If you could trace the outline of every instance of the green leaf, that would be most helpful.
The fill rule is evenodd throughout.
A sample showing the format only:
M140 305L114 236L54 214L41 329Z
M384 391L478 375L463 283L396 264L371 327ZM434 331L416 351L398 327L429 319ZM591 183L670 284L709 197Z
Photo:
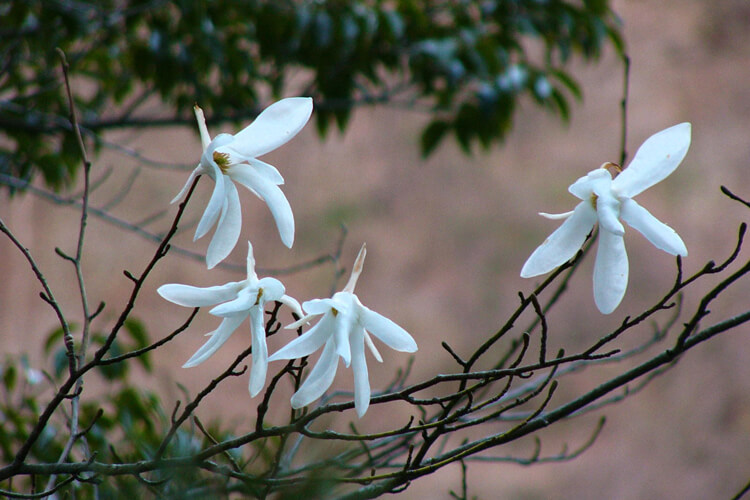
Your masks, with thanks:
M450 124L441 120L436 120L429 124L423 131L421 135L421 152L423 157L427 157L434 151L450 128Z

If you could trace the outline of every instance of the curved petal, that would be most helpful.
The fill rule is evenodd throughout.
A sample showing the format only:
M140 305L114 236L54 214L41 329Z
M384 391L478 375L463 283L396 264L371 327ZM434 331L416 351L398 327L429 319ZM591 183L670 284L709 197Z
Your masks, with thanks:
M213 165L214 171L214 176L215 186L208 204L198 224L193 241L195 241L205 235L215 223L226 203L225 177L217 167Z
M611 181L611 175L607 170L599 168L591 171L585 176L578 178L573 184L569 186L568 191L575 196L584 201L588 201L596 188L601 189L603 183Z
M614 234L624 235L624 228L622 224L619 220L620 212L620 201L612 196L611 193L605 193L604 195L597 198L596 205L598 220L601 228Z
M332 342L327 342L318 361L300 388L291 398L291 406L296 409L303 407L322 396L325 391L329 388L333 381L337 370L338 362L338 357L335 352L335 347Z
M687 256L687 249L683 241L676 232L672 228L658 220L647 210L631 199L626 199L622 202L621 213L621 218L629 225L638 231L650 241L656 247L672 255Z
M224 317L233 316L240 313L243 313L247 314L251 307L255 305L257 297L257 290L253 288L242 288L235 299L212 308L209 312L214 315Z
M224 285L208 287L197 287L188 285L176 284L167 284L163 285L157 289L157 293L167 300L179 305L189 307L201 307L219 303L234 299L241 287L240 282L231 282Z
M318 323L302 335L296 338L269 357L269 361L274 361L282 359L297 359L312 354L331 338L335 327L333 314L328 313L322 317ZM336 348L331 341L331 349Z
M199 164L190 174L186 182L178 194L171 200L170 204L173 204L183 199L196 177L204 173L203 167Z
M351 342L352 346L352 363L351 363L354 381L354 400L356 412L360 418L365 414L369 406L370 402L371 391L369 381L368 370L365 357L364 348L364 340L363 331L357 334L352 336Z
M415 352L418 348L416 342L408 332L391 320L370 309L361 304L360 313L360 319L364 328L391 348L398 351L405 352Z
M285 294L275 300L277 300L291 309L293 313L297 315L298 317L303 318L305 315L298 301L292 297Z
M207 149L211 141L210 135L208 131L204 114L202 109L196 104L194 107L194 114L195 114L199 129L203 152Z
M372 354L378 362L382 363L383 361L382 357L376 347L371 338L369 333L364 329L364 337L366 346L369 348Z
M336 353L344 360L345 366L349 366L351 362L350 336L356 327L356 316L350 311L339 311L335 318L335 323L334 336L336 349Z
M657 133L648 138L639 148L630 164L613 180L613 187L622 197L632 197L664 179L676 169L684 158L689 148L691 140L691 124L686 122L668 128Z
M236 245L241 231L242 216L238 193L236 188L232 182L225 182L225 204L223 208L214 234L208 247L206 256L207 268L211 269L228 256Z
M208 341L203 344L195 353L183 366L183 368L193 367L203 362L216 352L228 339L231 335L247 316L245 315L238 315L225 318L220 325L218 329L211 333Z
M313 107L312 99L308 97L296 97L283 99L269 106L249 125L234 136L236 140L230 145L237 153L246 157L257 157L269 152L288 142L293 137L305 126L311 115Z
M258 291L262 290L262 294L259 296L259 300L263 302L274 301L280 301L281 297L284 296L285 288L283 284L277 279L270 277L265 277L258 281L257 285Z
M593 280L594 296L597 307L604 314L608 314L614 311L621 301L626 291L628 279L628 261L623 237L600 229L598 246L594 269Z
M265 384L268 362L268 355L265 330L263 322L263 308L257 305L250 310L252 345L252 365L250 373L249 385L248 387L251 397L256 396L263 388Z
M360 275L363 269L363 265L366 257L366 245L364 242L355 260L351 274L349 280L341 292L346 292L353 293L357 282Z
M323 314L329 312L332 308L338 309L342 309L341 305L337 302L330 298L325 299L312 299L304 302L302 305L303 308L306 313L312 315Z
M282 242L288 247L292 246L294 238L294 220L292 211L288 201L279 187L253 170L250 166L244 165L235 165L230 170L230 177L255 193L265 201L275 220Z
M584 201L577 205L572 215L556 230L533 252L524 265L521 271L521 277L528 278L547 273L571 259L580 248L596 222L597 216L595 211L588 202Z

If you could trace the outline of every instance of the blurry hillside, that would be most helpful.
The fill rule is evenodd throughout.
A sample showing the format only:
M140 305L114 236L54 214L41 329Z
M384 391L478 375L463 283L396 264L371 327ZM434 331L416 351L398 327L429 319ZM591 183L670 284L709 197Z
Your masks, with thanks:
M391 108L358 110L347 133L319 142L313 127L264 159L279 168L286 180L285 192L296 214L297 234L293 251L282 247L266 206L247 193L242 193L245 222L242 238L252 239L259 268L282 268L334 250L343 223L348 229L341 265L348 270L362 242L368 242L368 260L356 291L364 303L396 320L414 335L420 347L413 370L417 376L455 369L440 344L445 339L461 353L495 329L517 305L516 290L529 290L534 282L517 276L526 257L557 225L535 214L571 210L575 199L565 191L573 180L618 155L622 71L613 54L606 54L598 65L576 68L585 100L574 108L567 128L529 103L504 145L468 158L449 140L426 161L420 160L418 140L427 117ZM750 192L750 6L745 0L619 0L613 6L622 17L631 59L628 146L630 154L652 133L685 120L693 123L693 143L686 159L674 175L637 199L653 213L676 229L689 247L685 268L693 272L710 259L721 259L731 251L736 226L749 215L719 193L721 184L748 198ZM470 496L524 500L600 498L629 500L729 498L747 482L750 457L750 331L744 329L715 340L689 354L680 364L633 398L602 410L609 420L596 446L574 462L526 467L513 464L473 464L469 465ZM591 291L591 261L577 274L565 299L550 314L552 344L591 339L649 303L672 283L675 262L631 230L626 240L631 264L630 286L624 302L611 317L597 313ZM0 344L3 352L28 353L34 362L41 362L40 338L55 325L55 318L29 285L29 269L15 251L1 245L0 275L7 286L0 288ZM139 270L155 246L139 237L92 218L89 227L85 264L92 301L108 303L101 321L109 321L130 288L120 269ZM4 218L34 253L55 287L74 279L72 270L54 255L53 247L72 248L78 221L76 211L28 196L9 202L3 193ZM240 279L241 274L223 269L208 274L202 261L173 256L162 264L140 299L138 317L145 321L153 338L182 321L185 311L160 299L154 291L161 283L176 282L205 286ZM189 330L155 357L158 376L143 381L164 393L167 403L178 396L175 379L194 390L211 377L233 349L225 348L201 368L180 369L216 322L201 313ZM113 212L136 221L166 207L188 174L143 166L126 199ZM159 161L193 164L201 145L191 129L109 133L108 139ZM111 178L94 194L93 205L104 205L119 192L139 162L128 155L108 151L96 161L94 175L112 168ZM233 411L222 419L239 422L257 402L247 397L245 378L229 382L199 414L209 421L213 407ZM301 300L326 295L333 284L333 267L326 265L284 278L288 293ZM448 489L459 487L459 467L450 467L436 478L415 482L400 498L448 498ZM557 453L565 441L573 448L586 438L596 414L543 435L546 453ZM374 388L405 362L405 357L385 352L385 364L371 367ZM186 218L197 222L211 189L202 181ZM208 239L192 244L192 229L184 227L175 245L204 251ZM229 260L242 265L246 246L239 244ZM747 304L750 287L735 293L738 306ZM228 346L243 347L248 339L235 334ZM349 374L341 371L337 386L349 388ZM78 305L75 295L61 300L72 310ZM530 444L512 449L519 455L532 453ZM570 383L587 387L596 382L572 378ZM373 408L366 419L385 418Z

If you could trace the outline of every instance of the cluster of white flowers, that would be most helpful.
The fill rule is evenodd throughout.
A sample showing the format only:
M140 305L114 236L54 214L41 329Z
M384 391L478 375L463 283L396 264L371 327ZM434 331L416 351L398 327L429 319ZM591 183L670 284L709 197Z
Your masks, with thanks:
M372 340L371 334L396 351L415 352L418 346L409 333L389 319L365 307L353 292L363 267L367 248L363 244L346 287L331 298L309 300L302 304L286 294L285 286L276 278L257 278L252 244L248 243L246 280L205 288L176 284L163 285L157 291L165 299L182 306L195 307L215 305L209 312L223 320L216 330L207 334L210 338L183 366L192 367L202 363L217 351L246 318L250 318L252 358L249 386L251 396L257 395L264 388L269 361L303 358L323 347L320 358L291 400L292 407L301 408L320 398L333 382L340 358L353 370L355 407L360 418L368 408L371 394L365 355L365 345L378 361L382 359ZM674 255L687 256L685 244L673 229L659 221L631 198L673 173L686 154L690 143L691 124L681 123L647 138L626 170L607 162L569 186L570 193L582 200L571 212L555 215L541 213L545 218L566 220L531 255L522 268L521 276L528 278L551 272L574 256L598 222L599 242L593 276L595 304L604 315L613 312L624 296L628 279L628 262L623 240L624 228L620 219L641 233L658 248ZM222 134L210 139L202 109L195 108L203 149L200 162L173 203L182 199L196 177L204 173L216 182L213 193L196 230L195 239L202 237L216 224L216 229L207 251L206 262L209 270L228 256L239 239L241 224L239 197L234 182L240 183L266 202L276 222L282 242L291 248L294 238L294 221L290 205L279 187L285 181L276 168L256 158L286 143L304 127L312 113L312 100L308 98L288 98L275 103L261 113L255 121L235 135ZM300 319L285 328L297 329L307 326L313 318L320 317L316 324L272 355L268 355L264 318L265 304L276 300L290 308ZM620 172L613 179L610 167Z
M337 370L339 355L348 367L351 363L355 384L355 407L360 418L366 412L370 399L370 389L364 351L365 343L378 361L383 362L369 335L374 335L396 351L415 352L418 346L409 333L392 321L364 306L353 292L364 263L366 251L364 244L357 258L347 286L331 298L310 300L301 307L298 301L287 295L284 285L277 279L269 277L258 279L252 245L248 242L247 279L204 288L180 284L165 284L157 292L165 299L181 306L196 307L215 305L209 313L224 319L216 330L207 334L210 338L182 367L193 367L210 358L246 319L250 317L252 364L249 383L250 396L254 396L261 392L265 384L269 361L300 358L311 354L325 344L319 360L303 384L290 400L293 408L301 408L318 399L331 385ZM312 100L308 98L288 98L275 103L262 112L253 123L235 135L221 134L211 140L202 110L195 107L203 150L200 162L173 203L182 199L197 176L205 174L215 181L213 193L197 227L194 240L204 236L213 226L217 226L206 255L207 268L211 269L228 256L238 241L241 228L241 214L238 193L233 181L240 183L266 202L275 220L283 243L291 248L294 238L294 221L290 205L279 187L285 181L276 168L256 158L286 143L304 127L312 112ZM285 328L296 329L308 324L313 317L323 315L318 323L269 358L264 321L265 304L277 300L288 307L301 319Z

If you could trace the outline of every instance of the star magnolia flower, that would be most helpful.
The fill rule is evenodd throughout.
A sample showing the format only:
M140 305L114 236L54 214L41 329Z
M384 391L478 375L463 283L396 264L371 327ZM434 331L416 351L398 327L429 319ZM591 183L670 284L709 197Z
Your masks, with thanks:
M404 352L415 352L417 348L416 342L405 330L389 319L365 307L353 292L365 259L366 249L364 244L357 258L349 281L343 290L329 299L316 299L305 302L302 307L309 314L285 328L295 329L307 323L315 316L322 316L316 325L271 356L268 361L300 358L309 355L324 346L319 360L297 392L291 398L292 408L301 408L322 396L332 383L337 370L338 358L342 358L347 368L351 363L354 379L355 406L358 416L363 416L368 408L371 394L364 348L366 344L378 362L383 361L373 342L370 333L393 349Z
M583 201L571 212L555 215L540 213L543 217L567 220L544 241L532 254L522 268L521 277L528 278L547 273L572 258L580 248L595 224L599 223L599 243L595 263L593 281L595 302L600 311L605 314L613 312L624 296L628 279L628 262L623 239L624 229L620 219L644 235L656 247L672 255L687 256L687 250L683 241L673 229L661 222L631 198L662 180L675 170L687 153L691 138L691 123L681 123L657 133L646 140L638 150L629 166L613 179L607 167L618 167L610 162L582 177L569 187L569 192Z
M267 277L259 280L255 271L255 261L253 255L252 245L248 241L247 272L247 279L239 282L230 282L223 285L203 288L179 284L165 284L156 291L164 298L176 304L189 307L200 307L217 304L209 313L224 318L217 330L207 334L210 338L183 366L184 368L196 366L211 357L228 339L235 330L246 318L250 318L252 344L252 366L250 374L249 389L251 396L257 395L265 385L268 357L264 319L265 303L273 301L278 301L288 306L299 316L303 315L300 305L296 300L286 295L284 285L275 278Z
M171 203L181 201L197 175L206 174L216 182L209 202L196 230L194 241L202 237L217 223L217 228L209 245L206 257L207 267L211 269L229 255L239 239L241 224L241 212L238 193L233 181L240 183L266 202L274 218L283 243L288 247L292 246L294 238L294 221L291 208L279 186L285 181L276 168L255 158L277 148L289 141L305 126L312 112L312 98L286 98L269 106L249 125L235 135L223 133L211 140L202 110L196 105L194 109L199 128L203 150L200 162L189 177L184 187Z

